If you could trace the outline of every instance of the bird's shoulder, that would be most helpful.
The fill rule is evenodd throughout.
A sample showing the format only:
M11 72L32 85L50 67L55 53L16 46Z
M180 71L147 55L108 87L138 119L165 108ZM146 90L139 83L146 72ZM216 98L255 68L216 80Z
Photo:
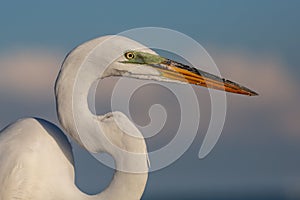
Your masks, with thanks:
M26 119L21 119L9 125L0 132L0 199L36 199L31 195L32 191L42 191L43 184L42 180L49 182L61 173L61 169L70 169L64 173L73 173L72 164L74 163L71 148L68 140L62 131L58 127L51 123L42 119L36 118L24 118ZM55 162L55 166L51 164Z
M47 143L53 141L59 145L67 147L70 147L70 143L65 135L57 126L50 122L43 119L37 118L23 118L9 125L0 132L0 148L5 145L5 146L9 145L11 147L15 146L22 147L30 147L30 149L38 148L40 144Z

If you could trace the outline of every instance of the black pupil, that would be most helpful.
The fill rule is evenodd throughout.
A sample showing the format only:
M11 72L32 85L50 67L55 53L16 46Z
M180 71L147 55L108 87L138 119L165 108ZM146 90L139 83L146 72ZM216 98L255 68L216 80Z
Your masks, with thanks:
M133 58L133 54L132 53L128 53L127 56L129 58Z

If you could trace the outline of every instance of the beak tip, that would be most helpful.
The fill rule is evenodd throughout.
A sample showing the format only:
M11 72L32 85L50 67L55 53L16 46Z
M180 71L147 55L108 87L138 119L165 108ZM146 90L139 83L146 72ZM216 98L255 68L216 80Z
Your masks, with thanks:
M252 89L251 93L252 91L252 95L250 96L258 96L259 95L256 91L255 93Z
M253 91L252 90L249 94L249 96L259 96L259 94Z

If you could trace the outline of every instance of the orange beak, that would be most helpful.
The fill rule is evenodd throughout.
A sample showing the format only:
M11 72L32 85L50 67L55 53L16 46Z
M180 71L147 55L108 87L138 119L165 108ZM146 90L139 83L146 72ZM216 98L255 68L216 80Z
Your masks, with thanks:
M257 93L241 85L236 83L203 71L171 60L167 59L158 65L153 65L156 69L160 71L163 76L167 78L186 83L192 84L224 91L234 93L251 96L257 96Z

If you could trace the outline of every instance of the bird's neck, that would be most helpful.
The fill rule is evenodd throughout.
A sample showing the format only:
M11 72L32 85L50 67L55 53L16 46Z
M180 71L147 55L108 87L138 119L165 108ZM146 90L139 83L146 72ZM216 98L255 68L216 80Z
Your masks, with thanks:
M95 152L99 151L98 144L100 138L96 138L97 128L95 117L89 109L88 102L88 98L89 90L94 82L96 81L99 75L101 68L95 68L92 64L87 66L83 64L87 62L89 53L97 44L92 40L85 44L78 47L69 54L65 60L56 81L55 89L57 110L58 118L65 131L80 145L90 151Z
M92 200L118 200L122 199L129 200L137 200L141 198L146 184L148 175L147 154L145 154L137 159L124 156L123 154L117 153L107 146L107 136L112 134L105 135L105 131L101 129L97 120L98 118L90 112L87 101L89 90L91 86L96 80L100 73L97 68L93 66L94 60L93 60L82 68L84 62L89 61L88 54L99 42L95 40L89 43L75 49L68 57L65 61L56 82L55 90L56 96L58 117L61 124L65 131L78 143L89 151L92 152L107 152L114 158L117 168L112 181L108 187L104 191L97 195L92 196L86 195L81 196L75 199ZM143 152L133 150L133 152L142 153L146 153L146 145L144 139L132 139L130 136L126 137L133 148L139 147ZM141 173L134 173L135 170L126 173L126 169L134 168L136 165L140 165L139 172ZM121 170L123 167L125 171ZM80 193L78 189L78 194Z

